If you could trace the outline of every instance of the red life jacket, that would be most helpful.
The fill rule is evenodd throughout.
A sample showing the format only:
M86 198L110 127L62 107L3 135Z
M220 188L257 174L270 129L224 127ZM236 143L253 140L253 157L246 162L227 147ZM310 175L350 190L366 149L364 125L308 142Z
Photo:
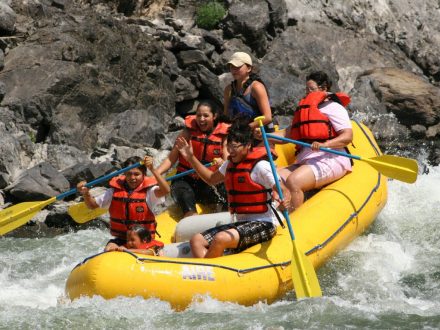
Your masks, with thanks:
M158 250L164 247L164 243L153 239L149 242L143 242L135 249L144 250L153 249L156 254ZM125 247L127 246L125 245L124 245Z
M156 223L154 215L146 203L147 189L157 184L156 178L145 176L143 182L134 190L129 194L126 185L124 176L119 176L111 180L109 184L114 189L112 201L109 209L110 217L110 231L113 236L126 240L126 233L129 227L133 225L140 225L150 231L152 239L154 239L156 231Z
M319 105L328 98L332 101L338 102L345 107L350 103L350 98L347 94L341 93L331 94L321 91L317 91L309 93L309 94L299 102L299 106L296 110L292 121L290 135L291 139L300 140L308 142L319 141L325 141L333 138L337 135L332 125L328 116L322 113L319 109Z
M190 134L190 139L195 157L203 164L211 162L215 158L223 157L223 149L222 145L225 137L227 135L230 124L219 122L209 136L201 131L196 121L196 115L191 115L186 117L185 121L185 125ZM193 167L179 154L177 172L178 173L186 171ZM217 166L212 166L208 168L214 171ZM192 176L194 178L199 178L195 172Z
M272 200L271 195L272 189L268 189L251 179L251 171L259 161L268 159L266 151L264 147L254 147L245 160L237 164L235 164L230 161L226 169L225 182L228 198L228 205L231 213L246 214L264 213L268 211L268 205ZM275 157L276 159L276 154L272 152Z

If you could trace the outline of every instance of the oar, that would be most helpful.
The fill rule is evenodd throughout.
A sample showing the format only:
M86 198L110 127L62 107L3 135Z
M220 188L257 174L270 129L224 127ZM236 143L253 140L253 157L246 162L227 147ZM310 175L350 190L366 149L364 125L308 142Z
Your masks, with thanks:
M108 212L108 209L102 208L91 209L87 207L87 206L84 202L80 202L69 207L68 213L76 223L82 224L92 220ZM188 170L166 178L166 181L171 181L190 174L194 173L196 171L193 169ZM211 163L205 164L205 166L209 167L213 165L212 161Z
M283 214L286 220L292 241L293 251L291 267L292 269L292 279L297 299L305 297L321 297L322 294L319 282L314 268L311 262L299 248L296 243L293 230L287 210L283 210ZM283 195L278 179L278 176L276 170L263 124L264 116L259 116L253 120L258 121L261 130L264 143L268 156L272 171L275 181L279 197L282 201Z
M353 159L366 162L379 172L387 177L399 180L408 183L413 183L416 181L418 173L418 163L413 159L390 155L383 155L365 159L358 156L335 150L323 147L321 147L320 150L334 154L347 157ZM311 144L300 141L282 137L271 134L267 134L267 137L311 148Z
M64 198L77 192L77 188L75 188L44 201L32 202L26 202L14 205L5 209L0 211L0 235L3 235L23 225L33 218L38 212L48 205ZM125 172L131 169L142 165L142 161L99 178L86 184L87 187L89 187Z

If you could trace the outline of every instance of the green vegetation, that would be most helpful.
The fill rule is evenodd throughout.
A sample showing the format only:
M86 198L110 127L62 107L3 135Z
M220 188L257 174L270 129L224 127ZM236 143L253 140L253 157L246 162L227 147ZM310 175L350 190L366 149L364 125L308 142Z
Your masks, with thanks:
M196 22L197 26L204 29L209 30L216 28L218 24L225 15L226 11L223 4L216 1L209 1L209 2L199 7L196 13Z

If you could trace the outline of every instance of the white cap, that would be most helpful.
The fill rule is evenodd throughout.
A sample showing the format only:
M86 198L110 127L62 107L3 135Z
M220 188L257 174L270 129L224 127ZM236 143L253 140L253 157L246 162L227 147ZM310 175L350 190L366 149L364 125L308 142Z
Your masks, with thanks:
M236 67L240 67L245 64L252 66L252 61L251 56L244 52L237 52L233 54L228 62L228 64L231 64Z

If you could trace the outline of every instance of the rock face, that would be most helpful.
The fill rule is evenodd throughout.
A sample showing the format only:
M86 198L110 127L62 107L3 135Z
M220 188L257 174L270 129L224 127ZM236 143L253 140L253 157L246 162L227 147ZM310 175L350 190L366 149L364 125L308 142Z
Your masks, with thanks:
M12 0L0 3L0 151L0 186L5 202L50 197L73 186L81 179L91 180L113 170L130 155L142 155L148 150L165 152L171 148L182 125L182 117L193 112L200 99L211 99L222 109L223 89L231 80L226 64L233 51L244 51L250 54L269 90L274 115L281 125L289 123L295 105L304 93L304 79L311 71L324 70L332 77L334 91L343 90L351 95L352 102L349 108L353 117L364 121L373 131L385 152L415 156L422 145L428 156L427 161L437 166L440 162L440 59L437 52L440 47L440 3L436 1L385 0L381 1L237 0L223 1L226 13L216 30L206 31L196 26L196 14L202 3L194 0L114 0L110 1L98 0Z
M7 188L6 191L10 193L19 202L27 201L44 200L54 196L64 191L69 190L69 183L66 178L48 163L42 163L26 171L21 175L17 179L12 186Z

